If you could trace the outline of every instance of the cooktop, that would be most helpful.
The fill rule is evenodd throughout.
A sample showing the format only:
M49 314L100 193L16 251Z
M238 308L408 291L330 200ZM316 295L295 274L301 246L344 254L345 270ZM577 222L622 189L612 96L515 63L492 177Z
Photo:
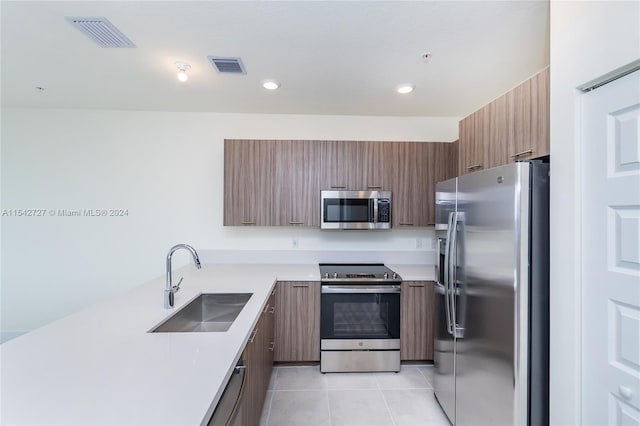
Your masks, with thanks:
M401 281L401 277L395 272L381 263L370 264L358 263L320 263L319 266L321 277L321 281L326 282L344 281L353 282L369 282L373 281L377 282L384 281L394 282Z

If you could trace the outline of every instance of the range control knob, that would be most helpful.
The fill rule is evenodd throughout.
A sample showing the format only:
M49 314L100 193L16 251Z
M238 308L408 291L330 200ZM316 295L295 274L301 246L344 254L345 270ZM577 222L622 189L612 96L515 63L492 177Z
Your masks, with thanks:
M397 273L393 272L392 277L393 279L397 279Z
M333 277L335 279L339 278L338 277L338 276L337 272L334 272Z
M329 279L327 278L329 278L329 274L327 271L325 274L325 278Z
M388 279L388 274L386 271L384 274L384 279Z

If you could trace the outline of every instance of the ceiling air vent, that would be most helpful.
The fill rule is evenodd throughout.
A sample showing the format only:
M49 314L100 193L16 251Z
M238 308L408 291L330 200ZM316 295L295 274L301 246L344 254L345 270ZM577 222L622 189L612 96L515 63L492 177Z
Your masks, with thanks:
M136 47L133 42L129 39L104 17L65 17L65 19L100 46L104 48L132 48Z
M232 57L223 57L209 56L208 58L211 62L214 67L219 73L242 74L246 74L246 71L244 67L240 58Z

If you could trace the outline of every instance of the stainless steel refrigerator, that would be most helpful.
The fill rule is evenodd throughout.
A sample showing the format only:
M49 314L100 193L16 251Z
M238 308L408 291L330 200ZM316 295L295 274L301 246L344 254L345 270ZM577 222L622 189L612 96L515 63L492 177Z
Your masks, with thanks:
M477 425L548 425L549 243L549 168L547 163L533 161L515 163L466 175L439 183L436 188L436 229L437 245L434 361L434 394L452 424L459 426Z

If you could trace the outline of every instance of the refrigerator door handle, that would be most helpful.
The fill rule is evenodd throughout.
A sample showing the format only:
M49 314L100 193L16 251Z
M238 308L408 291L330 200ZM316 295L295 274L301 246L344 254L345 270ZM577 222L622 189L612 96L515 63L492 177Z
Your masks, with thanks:
M448 285L449 289L448 296L449 314L451 318L451 334L455 335L456 331L456 301L455 299L457 290L456 279L456 255L458 251L458 212L451 212L451 223L449 227L450 231L449 258L449 263L446 265L449 270L448 276L449 280Z
M451 306L450 299L451 295L450 286L451 258L450 253L451 255L452 222L456 214L455 212L450 212L448 219L446 239L445 249L444 272L444 285L445 307L445 312L447 324L447 330L449 334L453 334L453 325L450 307Z

